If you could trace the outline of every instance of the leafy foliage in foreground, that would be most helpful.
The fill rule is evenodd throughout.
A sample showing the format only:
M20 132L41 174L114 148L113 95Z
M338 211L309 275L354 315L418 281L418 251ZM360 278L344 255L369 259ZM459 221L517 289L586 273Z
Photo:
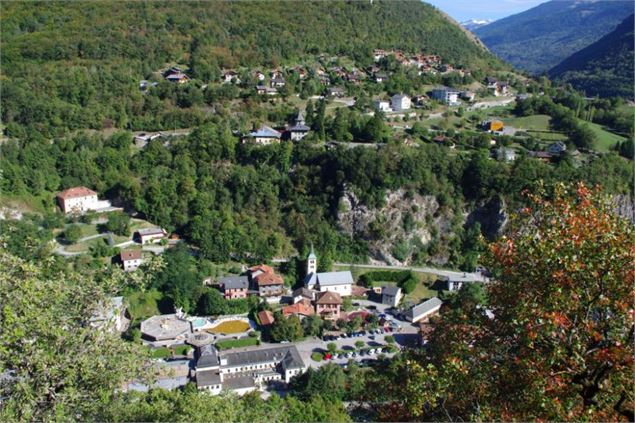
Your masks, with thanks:
M632 225L614 214L612 207L603 195L580 184L575 188L558 187L548 199L531 196L532 204L516 217L507 236L492 246L488 264L497 278L488 291L488 306L495 316L491 320L477 301L465 296L461 304L444 311L435 325L428 353L412 354L401 362L395 363L368 384L372 399L380 403L377 408L380 417L386 420L504 420L586 420L605 421L623 419L633 420L633 267L635 256Z

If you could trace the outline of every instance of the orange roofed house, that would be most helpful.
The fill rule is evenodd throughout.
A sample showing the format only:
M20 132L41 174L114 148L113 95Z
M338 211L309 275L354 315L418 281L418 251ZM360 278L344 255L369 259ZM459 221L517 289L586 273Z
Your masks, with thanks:
M260 297L266 297L279 296L283 294L284 281L282 277L274 272L273 268L264 264L249 268L250 277L253 284L258 291Z
M294 304L282 308L282 314L286 317L293 315L297 315L301 317L309 316L314 314L314 310L310 300L305 298L304 298Z
M99 204L98 197L96 192L86 187L81 186L79 187L73 187L61 192L56 197L60 208L65 214L74 213L82 213L99 208Z
M324 292L318 293L315 303L316 313L324 319L329 320L335 320L339 319L341 311L342 300L341 296L337 293L330 291L326 291Z
M260 311L257 315L261 325L263 326L267 326L272 324L276 321L271 311L265 310L262 311Z

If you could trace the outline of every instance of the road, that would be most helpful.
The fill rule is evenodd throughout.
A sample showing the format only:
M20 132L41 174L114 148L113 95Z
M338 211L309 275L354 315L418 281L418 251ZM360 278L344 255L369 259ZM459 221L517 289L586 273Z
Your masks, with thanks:
M403 270L410 270L416 272L433 274L453 278L466 278L486 282L489 280L479 273L476 272L472 273L443 269L428 267L419 267L395 265L383 265L365 264L343 263L333 263L337 266L359 267L368 268L384 269Z
M515 101L515 97L504 97L499 99L486 101L478 102L469 107L468 110L469 111L494 107L507 105Z

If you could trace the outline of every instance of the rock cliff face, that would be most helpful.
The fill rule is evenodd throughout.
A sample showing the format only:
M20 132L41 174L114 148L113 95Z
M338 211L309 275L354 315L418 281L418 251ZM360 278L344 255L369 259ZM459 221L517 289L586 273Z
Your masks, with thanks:
M613 201L615 206L615 210L617 214L629 220L635 224L635 198L629 195L617 195L613 197Z
M340 199L338 213L338 221L339 229L350 236L358 236L369 243L371 261L397 265L402 264L410 264L412 260L412 254L419 250L424 249L441 234L451 231L452 216L444 216L440 211L440 206L434 196L424 196L401 189L386 193L384 206L376 209L371 209L360 203L356 195L350 191L345 191ZM428 258L431 262L442 264L448 261L441 251Z
M467 217L467 226L470 226L477 222L480 224L483 235L487 240L492 241L501 235L509 219L506 209L506 205L504 199L497 195L486 201L482 202L480 206L474 209Z

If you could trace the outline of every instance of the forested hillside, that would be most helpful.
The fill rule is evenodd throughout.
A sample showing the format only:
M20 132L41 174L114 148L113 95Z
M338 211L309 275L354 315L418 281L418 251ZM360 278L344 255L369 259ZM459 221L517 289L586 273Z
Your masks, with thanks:
M549 76L557 80L571 83L575 89L583 91L590 96L598 95L604 97L619 96L633 99L634 75L634 35L633 31L634 15L630 15L613 31L591 45L574 54L549 71Z
M488 48L498 56L518 68L535 74L539 74L547 71L575 52L593 43L609 32L633 11L633 1L554 0L542 4L524 12L497 21L475 30L475 34L481 39Z
M492 55L468 39L459 26L450 23L437 9L418 1L379 1L371 2L275 2L266 5L250 2L129 2L123 7L121 2L80 2L58 3L14 2L3 5L2 33L3 47L3 72L2 121L13 135L37 132L50 136L63 129L154 126L189 127L204 121L206 109L194 107L192 97L201 94L186 92L177 103L169 101L170 93L162 97L162 101L144 97L139 90L139 82L168 65L179 64L202 84L217 80L223 68L243 66L272 68L285 63L298 63L303 56L325 53L350 56L359 65L372 63L373 48L398 48L413 52L424 51L429 54L438 54L453 65L468 64L472 69L485 68L498 63Z

